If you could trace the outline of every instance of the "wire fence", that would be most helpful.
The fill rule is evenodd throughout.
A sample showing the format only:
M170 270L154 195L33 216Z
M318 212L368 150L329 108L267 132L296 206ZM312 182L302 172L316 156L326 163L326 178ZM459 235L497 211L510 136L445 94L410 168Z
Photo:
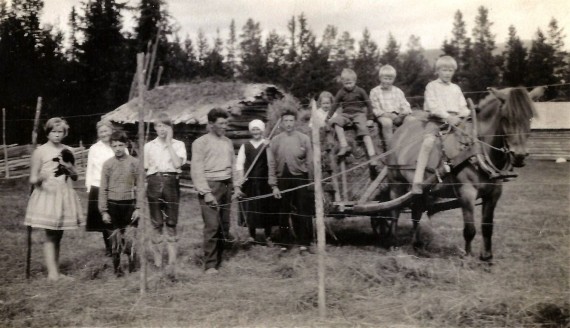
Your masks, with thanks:
M66 119L75 118L81 118L102 116L110 113L108 112L100 112L98 113L62 116L60 117ZM536 86L528 87L527 86L517 87L527 89L538 87L557 87L570 86L570 83L558 83L556 84L552 84ZM490 90L482 90L480 91L471 91L463 92L463 94L479 94L488 93ZM254 109L262 109L267 108L267 105L248 105L247 108ZM7 119L6 122L30 121L34 121L34 119L20 118L22 119ZM422 99L426 96L411 96L409 97L404 97L407 99ZM362 101L355 101L353 102L342 102L345 104L362 104ZM311 104L307 103L302 103L299 105L303 108L306 108Z

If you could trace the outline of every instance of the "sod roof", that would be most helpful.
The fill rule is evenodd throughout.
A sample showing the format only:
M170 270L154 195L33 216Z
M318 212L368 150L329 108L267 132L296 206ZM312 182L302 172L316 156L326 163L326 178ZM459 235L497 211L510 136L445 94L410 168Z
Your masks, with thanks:
M174 124L207 124L206 114L213 108L222 108L232 113L237 114L247 106L265 106L274 99L282 97L285 93L272 84L250 84L238 82L202 82L200 83L172 84L158 87L145 93L145 122L150 122L162 112L168 113ZM133 123L138 122L138 98L134 98L111 112L106 114L102 117L118 123Z

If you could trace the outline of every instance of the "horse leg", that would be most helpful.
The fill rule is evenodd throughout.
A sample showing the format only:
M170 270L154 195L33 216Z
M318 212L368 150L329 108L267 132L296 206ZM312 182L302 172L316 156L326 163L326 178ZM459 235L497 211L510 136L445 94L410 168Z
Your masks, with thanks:
M491 261L493 257L492 250L492 239L493 229L494 211L503 189L499 187L495 188L491 194L483 198L482 211L482 220L481 225L483 240L483 247L480 256L480 260L485 261Z
M463 233L465 241L465 250L467 256L472 254L471 244L476 234L476 229L474 223L474 215L475 203L477 195L477 191L473 185L469 184L464 184L460 189L460 197L462 206L462 210L464 222L464 228Z
M391 218L387 219L386 220L388 224L387 227L388 231L387 240L388 244L386 245L391 248L393 247L397 247L398 245L397 228L400 212L401 211L397 208L389 211ZM394 190L390 190L390 199L395 199L401 194Z
M413 225L412 232L412 244L414 248L415 249L419 249L423 247L423 242L421 241L420 234L419 224L423 214L423 210L418 206L415 206L412 208L411 217Z

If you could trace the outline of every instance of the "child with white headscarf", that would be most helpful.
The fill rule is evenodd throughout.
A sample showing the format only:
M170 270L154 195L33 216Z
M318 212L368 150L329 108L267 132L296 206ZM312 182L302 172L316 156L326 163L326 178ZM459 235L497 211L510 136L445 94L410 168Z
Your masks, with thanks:
M240 177L242 190L248 198L271 193L271 188L268 183L268 167L267 150L264 145L268 145L268 140L264 138L265 124L260 119L255 119L249 123L248 127L252 137L249 141L241 145L236 160L236 169ZM271 207L272 198L264 198L266 199L252 200L240 203L240 214L239 219L240 225L247 225L250 235L249 242L255 242L256 228L263 228L265 233L267 244L271 246L271 227L278 224L269 213ZM250 173L244 179L244 175L248 172ZM257 155L262 151L261 155Z

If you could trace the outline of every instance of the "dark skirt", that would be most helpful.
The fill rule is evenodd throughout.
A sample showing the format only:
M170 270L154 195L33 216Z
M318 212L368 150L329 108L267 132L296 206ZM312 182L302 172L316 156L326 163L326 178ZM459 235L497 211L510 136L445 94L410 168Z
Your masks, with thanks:
M102 217L99 211L98 207L99 187L91 186L88 197L88 204L86 226L86 231L99 231L112 230L113 226L110 224L106 224L102 221Z
M242 202L238 203L240 212L239 220L240 226L245 226L257 228L263 228L275 226L279 225L278 217L276 214L278 211L278 204L273 197L272 197ZM273 192L267 182L267 178L260 178L250 177L243 186L242 190L248 198L261 195L271 194Z

